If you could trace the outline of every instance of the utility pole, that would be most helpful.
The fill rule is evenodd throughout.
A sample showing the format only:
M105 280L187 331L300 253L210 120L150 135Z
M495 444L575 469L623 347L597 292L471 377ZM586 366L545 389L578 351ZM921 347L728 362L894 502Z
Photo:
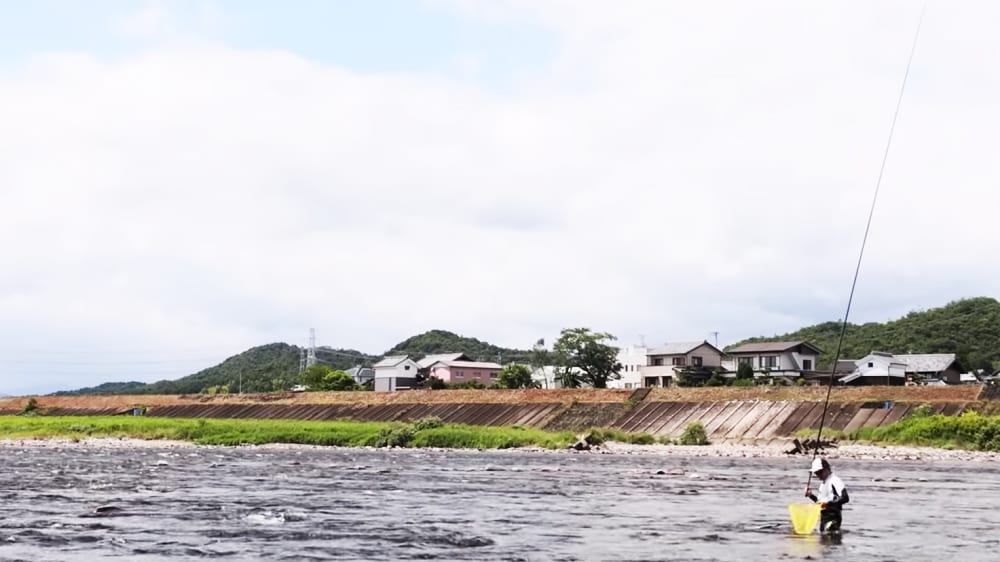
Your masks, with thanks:
M714 342L715 347L718 347L718 336L719 332L718 331L709 332L714 336Z

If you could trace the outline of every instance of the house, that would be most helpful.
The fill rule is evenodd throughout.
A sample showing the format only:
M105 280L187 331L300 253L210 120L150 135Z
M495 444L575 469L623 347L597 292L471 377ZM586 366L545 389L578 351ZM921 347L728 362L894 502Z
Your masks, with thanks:
M804 341L762 342L744 344L731 349L727 353L733 358L736 369L743 364L748 364L754 370L755 376L779 376L797 378L805 372L810 372L816 369L818 356L822 351L814 345Z
M487 387L497 381L502 366L497 363L474 361L462 353L451 354L434 355L426 357L419 362L421 369L429 377L434 377L448 384L456 384L475 380Z
M640 368L642 387L663 387L675 384L677 375L682 371L693 369L707 372L713 369L721 367L724 352L706 341L693 341L669 343L659 347L648 350L646 356L646 364Z
M616 380L614 379L608 381L607 388L630 389L642 387L641 369L647 365L647 358L648 348L644 346L629 345L619 348L617 356L617 361L621 365L620 378Z
M894 356L897 360L906 364L906 377L916 382L937 380L949 384L959 384L961 374L964 370L959 363L955 354L902 354Z
M869 386L872 385L904 385L907 379L906 370L907 365L892 354L881 352L873 352L867 356L854 362L856 367L853 372L839 378L840 384Z
M417 362L405 355L385 357L373 366L374 374L374 391L390 391L412 389L416 385L419 366Z
M353 377L358 385L364 386L372 382L375 377L375 370L372 368L358 366L347 370L346 372Z

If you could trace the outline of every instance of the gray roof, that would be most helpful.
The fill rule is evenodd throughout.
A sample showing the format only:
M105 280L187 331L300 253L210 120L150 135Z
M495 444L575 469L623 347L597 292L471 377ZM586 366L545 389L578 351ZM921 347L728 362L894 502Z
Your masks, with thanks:
M857 360L852 360L842 359L837 361L835 372L845 372L849 373L854 371L857 367Z
M907 354L894 356L899 361L906 364L906 373L936 373L948 369L956 360L956 354Z
M818 352L821 351L815 346L805 341L780 341L778 342L761 342L744 344L728 351L732 354L747 353L780 353L799 346L807 346Z
M647 355L685 355L698 347L708 343L705 341L689 341L687 342L677 342L664 344L663 346L651 349L647 353Z
M394 367L409 358L407 355L398 355L394 356L389 356L385 357L381 360L373 365L374 368L383 367Z
M467 361L469 358L463 353L450 353L446 354L440 354L428 355L419 361L417 363L421 369L428 367L434 363L440 361L454 361L464 357Z
M450 367L468 368L475 369L495 369L499 370L503 367L497 363L487 362L481 362L462 360L439 360L434 362L435 363L442 363ZM433 365L433 364L426 365L429 366Z

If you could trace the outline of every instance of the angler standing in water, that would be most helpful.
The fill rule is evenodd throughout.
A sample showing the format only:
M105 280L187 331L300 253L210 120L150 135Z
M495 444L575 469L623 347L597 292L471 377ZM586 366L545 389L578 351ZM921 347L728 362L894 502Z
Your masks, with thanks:
M850 501L847 489L842 480L833 473L829 463L826 459L814 458L810 470L821 483L817 495L808 487L804 495L814 502L820 503L821 510L820 521L820 529L822 533L827 534L840 533L842 518L842 506Z

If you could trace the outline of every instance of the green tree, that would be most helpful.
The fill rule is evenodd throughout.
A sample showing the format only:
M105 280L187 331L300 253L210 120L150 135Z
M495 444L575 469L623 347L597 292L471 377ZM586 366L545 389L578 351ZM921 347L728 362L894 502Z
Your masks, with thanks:
M321 390L340 391L352 391L360 389L355 380L351 375L344 371L338 370L333 370L323 377Z
M327 375L333 373L333 369L327 365L317 363L306 368L299 377L299 383L305 386L311 390L324 390L324 381Z
M531 388L537 388L538 384L533 380L531 369L527 366L520 364L508 364L501 369L498 379L498 387L508 389Z
M749 379L754 379L754 371L749 362L740 362L737 369L736 374L736 378L740 380Z
M563 329L553 348L556 364L561 367L562 376L569 376L573 368L579 371L573 375L581 383L589 384L595 388L606 388L608 380L616 380L620 378L621 365L617 360L618 348L603 342L616 340L611 334L592 332L587 328Z

